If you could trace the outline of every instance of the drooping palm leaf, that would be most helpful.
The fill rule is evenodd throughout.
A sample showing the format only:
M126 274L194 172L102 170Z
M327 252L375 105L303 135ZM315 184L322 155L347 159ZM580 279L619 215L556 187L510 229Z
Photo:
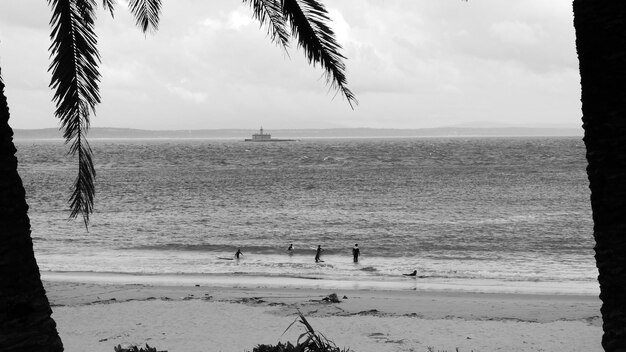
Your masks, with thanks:
M51 88L55 90L54 101L56 105L55 115L60 119L66 143L70 143L70 153L79 157L79 172L71 198L71 218L81 213L86 226L93 208L95 170L93 162L91 149L85 137L89 124L90 114L95 113L95 105L100 102L98 85L100 77L98 66L100 59L96 47L97 40L94 30L95 0L47 0L53 11L51 22L52 30L51 37L52 43L50 47L52 62L49 68L52 72ZM316 0L243 0L250 3L258 20L269 25L268 32L274 41L286 48L288 36L285 29L286 19L291 23L292 34L303 48L310 62L314 65L318 63L325 69L327 80L345 96L352 107L357 100L348 88L345 73L344 57L339 53L340 47L335 40L334 33L326 24L329 19L325 8ZM158 29L159 18L161 9L161 0L130 0L129 7L136 20L137 25L145 32ZM113 13L115 0L103 0L103 7Z
M112 17L114 17L114 12L115 0L103 0L103 7L104 9L109 11Z
M288 36L289 36L285 27L285 21L280 4L275 0L243 0L244 3L249 3L253 11L253 17L259 21L261 25L267 25L268 29L268 34L273 42L286 49L288 46Z
M74 218L81 213L86 226L93 208L95 171L92 158L92 152L85 137L89 126L90 113L95 113L95 105L100 102L100 98L98 85L100 78L98 67L100 59L96 46L97 42L94 30L95 9L96 5L94 0L47 0L52 9L52 17L50 23L52 27L51 37L52 43L50 47L52 62L49 68L52 73L50 86L55 92L53 99L56 105L55 115L60 121L66 143L70 144L69 154L78 156L79 172L74 184L74 190L70 198L71 210L70 216Z
M331 87L338 89L348 101L351 107L358 102L355 96L347 87L347 81L345 73L345 65L343 61L346 58L340 53L341 47L337 42L333 31L327 24L330 20L327 12L323 4L316 0L281 0L283 13L285 17L291 25L291 34L295 37L298 42L298 46L302 47L309 62L314 65L319 64L325 71L327 81L331 84Z
M135 16L137 26L141 28L144 33L151 31L156 31L158 27L161 9L161 0L130 0L129 5L130 12Z

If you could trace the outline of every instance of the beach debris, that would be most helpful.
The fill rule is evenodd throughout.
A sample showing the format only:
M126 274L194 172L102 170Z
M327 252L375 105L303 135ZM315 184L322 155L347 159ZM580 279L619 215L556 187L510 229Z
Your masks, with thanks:
M379 313L380 312L376 309L372 309L365 311L361 311L355 314L358 315L378 315Z
M392 340L390 339L388 334L386 334L375 332L377 333L372 333L367 336L371 338L386 343L388 343L403 344L405 341L405 339L396 340Z
M241 298L240 301L242 303L261 304L267 302L264 300L260 297L252 297L248 298L244 297L245 298Z
M108 298L110 299L98 300L92 302L87 304L108 304L115 303L117 302L116 298Z
M387 343L404 344L405 340L405 339L396 340L392 340L388 339L383 342Z
M328 302L331 303L339 303L340 301L336 293L331 293L331 294L323 298L322 301Z
M424 315L423 314L419 314L414 312L412 313L410 313L402 315L402 316L406 317L419 318L424 318Z
M280 342L275 346L269 345L259 345L253 349L253 352L350 352L350 349L341 349L319 332L316 332L300 311L298 311L298 317L287 328L283 334L287 331L297 322L305 326L306 332L300 335L295 346L288 342L284 344Z
M134 345L130 346L126 346L122 347L119 343L117 346L114 346L114 351L117 352L168 352L166 351L160 351L155 348L150 346L146 343L146 347L145 348L141 347L141 348Z

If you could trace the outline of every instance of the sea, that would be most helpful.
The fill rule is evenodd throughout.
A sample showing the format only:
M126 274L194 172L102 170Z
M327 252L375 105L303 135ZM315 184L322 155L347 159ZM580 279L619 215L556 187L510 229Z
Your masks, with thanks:
M233 139L92 139L97 173L95 207L87 229L81 220L69 220L68 200L77 171L76 161L68 156L64 142L49 140L17 140L19 169L26 191L36 256L43 278L162 284L194 284L236 287L266 287L485 292L586 295L599 293L593 248L592 222L584 145L580 137L440 137L436 138L311 138L279 143L248 143ZM353 263L352 248L357 243L362 254L358 263ZM317 245L322 246L322 262L314 262ZM238 248L243 254L239 260L233 257ZM417 276L404 276L416 269Z

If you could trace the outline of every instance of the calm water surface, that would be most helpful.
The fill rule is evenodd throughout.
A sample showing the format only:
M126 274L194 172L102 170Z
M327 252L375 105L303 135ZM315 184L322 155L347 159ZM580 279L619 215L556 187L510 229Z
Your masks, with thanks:
M80 221L68 221L67 202L76 168L60 142L38 141L17 143L20 172L26 189L38 261L42 271L55 271L202 276L207 274L231 283L259 281L285 283L290 278L298 278L297 285L321 280L339 285L397 289L439 287L462 290L523 291L577 293L597 293L588 184L585 172L584 146L580 138L448 138L426 139L326 139L281 143L247 143L231 140L93 140L98 175L95 211L88 233ZM363 255L359 264L352 263L351 248L357 242ZM322 245L324 263L316 264L313 259L317 245ZM415 270L425 278L409 279L400 275ZM238 247L244 252L243 260L231 260ZM290 256L285 250L291 242L297 250Z

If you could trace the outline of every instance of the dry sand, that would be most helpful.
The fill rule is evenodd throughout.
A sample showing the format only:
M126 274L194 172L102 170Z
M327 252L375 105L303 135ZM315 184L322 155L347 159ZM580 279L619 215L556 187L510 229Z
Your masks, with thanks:
M74 282L44 281L66 351L112 352L116 344L149 344L170 352L251 351L258 343L275 344L279 341L295 341L304 330L298 323L282 334L296 318L298 308L315 328L341 347L348 347L355 352L394 351L426 351L429 345L436 351L509 351L600 352L601 326L599 298L590 296L495 294L406 291L283 289L256 288L252 289L185 286L167 286L100 284ZM329 303L321 299L335 292L342 302Z

